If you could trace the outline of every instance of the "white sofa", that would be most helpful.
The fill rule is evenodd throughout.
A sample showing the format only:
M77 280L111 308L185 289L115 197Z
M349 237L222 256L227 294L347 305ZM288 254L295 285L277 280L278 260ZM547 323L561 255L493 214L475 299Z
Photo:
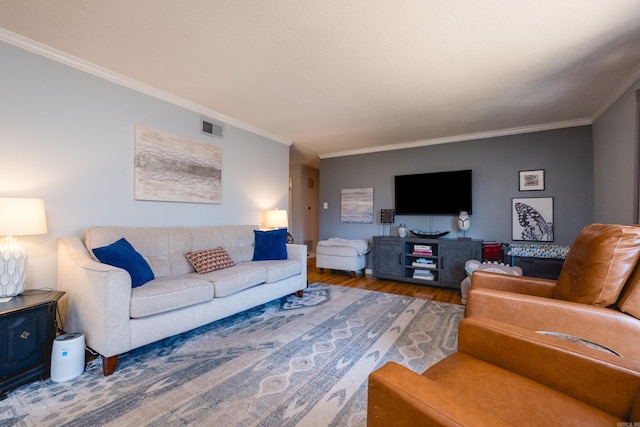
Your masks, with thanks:
M133 349L195 328L295 292L300 297L307 286L307 247L303 245L286 244L287 260L252 261L254 250L254 231L259 227L248 225L227 226L158 228L154 227L94 227L86 230L84 238L76 236L59 238L57 246L58 257L57 288L67 293L60 305L65 331L83 332L88 346L102 355L104 375L109 375L115 370L118 355ZM141 286L132 288L131 277L126 270L99 262L92 252L94 248L106 246L124 237L149 264L155 278ZM202 274L197 273L185 255L188 252L219 247L223 247L234 262L234 266Z

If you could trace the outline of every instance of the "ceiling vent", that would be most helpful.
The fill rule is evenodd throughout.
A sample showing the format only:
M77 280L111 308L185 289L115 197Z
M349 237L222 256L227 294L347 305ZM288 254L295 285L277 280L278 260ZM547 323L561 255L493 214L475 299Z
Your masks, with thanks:
M224 124L208 119L201 119L201 133L210 136L220 139L224 139L224 132L225 128Z

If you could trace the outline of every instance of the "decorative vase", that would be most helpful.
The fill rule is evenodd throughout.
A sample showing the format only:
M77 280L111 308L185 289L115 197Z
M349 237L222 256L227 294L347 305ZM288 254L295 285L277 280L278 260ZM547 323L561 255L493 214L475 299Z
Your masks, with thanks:
M405 238L407 234L407 230L404 224L400 224L398 228L398 234L399 236Z

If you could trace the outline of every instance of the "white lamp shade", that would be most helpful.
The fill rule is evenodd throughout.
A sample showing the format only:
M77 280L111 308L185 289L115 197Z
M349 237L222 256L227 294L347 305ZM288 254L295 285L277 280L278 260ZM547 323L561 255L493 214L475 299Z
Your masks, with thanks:
M26 198L0 198L0 236L13 236L47 234L47 227L45 214L44 203L42 199Z
M274 210L270 210L266 211L265 226L271 228L275 228L288 227L288 218L286 210L280 210L276 209Z

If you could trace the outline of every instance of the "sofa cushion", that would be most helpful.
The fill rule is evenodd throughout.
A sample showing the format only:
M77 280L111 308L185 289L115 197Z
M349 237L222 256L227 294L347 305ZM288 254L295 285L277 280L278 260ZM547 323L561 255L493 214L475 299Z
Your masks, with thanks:
M577 237L568 254L554 290L553 298L581 303L606 307L615 303L632 272L640 256L640 227L636 226L597 224L591 224L583 229Z
M266 283L272 283L293 276L300 274L302 271L302 265L300 260L271 260L269 261L256 261L253 263L261 266L266 269L267 276Z
M363 256L359 254L359 253L357 248L348 246L329 246L317 244L316 249L316 254L325 255L347 257L352 257Z
M363 239L348 239L333 237L326 240L318 241L317 245L316 252L328 255L343 256L359 256L365 255L370 252L371 248L368 241ZM352 249L352 251L345 251L343 255L340 253L338 248L344 249ZM335 251L331 249L335 247Z
M254 230L255 238L255 244L253 261L270 260L280 260L287 259L286 241L287 239L287 230L283 228L284 229L279 229L267 231Z
M256 263L252 262L238 263L235 266L219 270L217 270L201 275L197 273L191 273L186 276L191 277L195 277L210 281L214 287L215 297L224 297L240 291L266 282L267 278L267 270Z
M85 231L85 245L89 251L95 248L107 245L120 238L124 238L142 255L149 265L153 273L155 278L171 275L171 271L168 257L167 234L167 229L159 227L135 227L113 226L99 226L90 228ZM216 246L208 246L209 249ZM204 247L197 249L206 249ZM182 256L184 257L184 250Z
M171 275L193 273L194 269L184 253L219 247L223 247L236 264L252 260L254 249L254 230L258 226L248 225L228 225L226 226L184 227L174 227L168 228L168 248L168 256Z
M188 252L185 254L188 259L195 269L197 273L202 274L216 270L233 266L235 263L223 247L216 247L218 248Z
M146 261L133 247L125 238L122 238L109 245L93 249L94 254L100 262L124 269L131 275L132 289L143 285L149 281L154 279L154 274Z
M211 283L201 278L203 276L183 275L179 276L168 276L156 279L149 282L144 286L132 290L130 306L130 318L140 318L162 313L200 303L206 302L212 300L214 296L214 289Z

